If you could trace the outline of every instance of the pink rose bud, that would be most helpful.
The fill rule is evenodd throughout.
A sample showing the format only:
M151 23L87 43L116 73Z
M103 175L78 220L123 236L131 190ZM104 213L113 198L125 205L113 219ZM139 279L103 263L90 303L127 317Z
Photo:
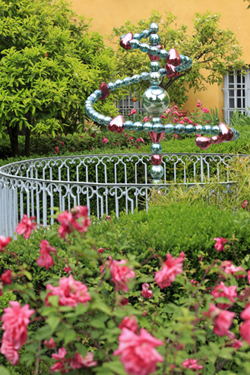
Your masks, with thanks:
M244 200L242 203L242 208L245 209L247 209L245 208L249 206L249 201L248 200Z
M12 282L12 274L11 270L8 270L4 272L1 276L1 280L3 284L3 285L10 284L11 286Z
M225 251L225 250L224 246L227 241L225 238L221 237L219 238L214 238L214 241L216 241L215 247L218 253L220 251Z
M96 251L99 253L103 253L104 251L104 249L102 248L100 248Z

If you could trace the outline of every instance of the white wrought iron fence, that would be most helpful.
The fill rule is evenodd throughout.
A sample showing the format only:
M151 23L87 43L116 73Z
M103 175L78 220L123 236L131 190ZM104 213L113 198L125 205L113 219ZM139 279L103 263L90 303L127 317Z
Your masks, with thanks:
M59 207L60 211L70 209L77 205L88 205L90 214L95 215L99 218L114 211L117 217L122 210L133 213L136 208L148 209L148 199L152 186L149 171L151 163L151 155L145 154L121 154L117 155L92 155L65 157L42 158L11 163L0 168L0 235L12 236L18 223L25 213L29 216L36 216L37 223L43 226L54 224L54 207ZM157 189L164 189L166 194L172 182L184 185L189 188L210 180L211 176L216 176L217 181L225 185L227 191L235 183L231 179L227 168L237 156L233 155L213 154L191 154L179 153L177 154L162 154L162 164L164 169L163 184L157 185Z

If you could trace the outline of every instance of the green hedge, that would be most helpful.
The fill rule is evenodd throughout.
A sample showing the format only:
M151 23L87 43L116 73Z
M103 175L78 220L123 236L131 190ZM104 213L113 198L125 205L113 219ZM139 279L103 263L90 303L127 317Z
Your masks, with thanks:
M98 246L112 249L106 253L111 255L115 258L117 251L122 249L124 253L128 252L134 254L137 260L141 263L151 256L154 252L158 253L165 259L165 254L170 253L174 256L178 256L183 250L189 261L189 268L194 268L194 273L193 278L200 280L203 274L198 258L203 256L204 263L211 263L211 260L217 259L224 260L232 260L235 265L239 265L235 255L236 253L241 265L246 265L250 269L250 259L249 255L250 247L250 220L249 213L242 210L235 213L233 211L221 210L214 206L208 206L205 204L200 204L190 205L188 202L178 203L157 207L151 207L148 212L142 211L127 215L123 213L119 219L113 217L111 227L108 220L104 220L94 225L89 229L90 235L98 239ZM232 246L224 252L216 252L214 237L223 237L231 240L234 236L237 240L233 241L235 249L235 252Z
M133 254L138 262L142 263L156 252L165 260L165 254L170 253L176 258L183 250L188 260L188 268L193 270L193 274L190 278L201 280L203 273L199 257L203 256L203 263L210 264L213 259L230 260L236 265L241 265L247 269L250 269L250 220L248 212L242 211L236 212L225 210L220 210L216 207L203 204L197 205L191 205L177 202L170 205L158 207L151 207L148 212L142 211L127 215L123 213L119 219L112 217L112 221L104 219L98 220L92 217L92 224L83 245L90 251L101 247L105 249L104 255L108 258L109 254L115 259L119 259L129 253ZM32 276L33 288L38 291L45 288L47 282L55 273L59 278L65 273L56 263L49 271L37 266L36 261L39 255L39 244L41 239L46 239L57 249L59 256L67 256L67 244L58 237L52 236L50 230L41 229L33 233L29 240L25 240L20 236L8 245L8 250L16 253L21 263L27 264L27 270ZM69 266L76 271L78 267L83 267L86 278L91 283L97 275L90 261L81 260L81 264L75 265L75 260L72 256L68 261ZM0 262L0 273L7 269L17 272L16 260L3 252ZM216 252L214 237L223 237L229 240L235 236L234 245L229 245L225 252ZM175 292L180 292L177 283L166 289L166 299L175 298ZM148 273L153 274L159 264L159 259L154 259ZM211 275L211 284L213 279Z

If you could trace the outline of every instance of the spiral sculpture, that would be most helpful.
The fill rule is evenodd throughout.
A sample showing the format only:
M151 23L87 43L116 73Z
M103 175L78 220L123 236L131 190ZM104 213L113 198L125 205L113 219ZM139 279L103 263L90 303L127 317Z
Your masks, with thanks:
M93 121L106 126L112 132L122 133L124 129L131 130L148 132L153 143L151 147L152 157L152 165L150 172L153 179L153 183L160 183L163 175L163 171L161 155L162 147L160 143L163 137L164 133L170 134L174 132L178 134L185 134L199 133L203 135L197 137L195 141L197 146L203 150L207 149L210 145L235 140L239 138L239 132L225 124L221 123L217 126L203 125L163 124L160 116L166 111L170 103L169 95L164 89L159 86L165 74L169 79L178 75L184 70L191 68L192 64L192 59L186 56L180 55L175 48L171 48L168 53L160 43L160 38L157 33L159 29L157 23L152 23L148 30L144 30L140 33L133 34L130 32L121 36L120 46L127 50L133 48L148 54L150 61L150 73L146 72L112 82L108 83L102 83L99 88L86 99L85 106L85 112ZM98 113L93 107L94 103L98 100L105 100L110 94L110 92L120 87L138 83L143 80L149 80L151 86L143 93L143 106L148 113L152 118L151 122L131 121L124 122L123 116L119 115L114 118ZM165 68L160 68L159 59L165 59L167 63ZM140 43L141 38L149 38L150 45L146 43ZM206 136L211 134L211 137Z

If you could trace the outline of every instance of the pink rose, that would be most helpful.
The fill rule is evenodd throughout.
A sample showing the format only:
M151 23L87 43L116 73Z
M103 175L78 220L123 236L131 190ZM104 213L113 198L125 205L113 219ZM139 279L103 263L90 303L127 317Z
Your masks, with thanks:
M82 355L78 353L76 353L74 359L72 359L70 363L70 367L73 369L76 369L84 367L89 368L97 365L97 362L93 360L94 358L94 354L88 351L85 357L82 357Z
M203 366L199 365L198 366L197 360L193 359L186 359L182 364L182 366L189 369L193 369L194 371L198 370L203 369Z
M63 276L59 281L59 286L54 288L51 284L47 284L46 287L49 292L45 300L45 304L49 306L48 297L54 295L59 296L59 306L67 306L76 307L80 303L86 304L87 302L91 300L91 296L89 295L87 286L79 281L74 280L73 276L71 274L68 278Z
M108 143L108 139L105 137L103 137L101 142L105 144Z
M17 350L15 348L12 342L5 339L2 339L2 343L0 351L11 364L12 366L16 366L19 362L19 354Z
M178 137L179 136L175 133L174 132L173 137L177 139Z
M55 148L56 152L59 152L59 148L56 146Z
M61 225L58 231L60 235L60 238L65 238L65 234L70 234L73 230L77 230L80 233L89 231L88 230L88 228L91 224L91 219L87 217L88 212L88 208L85 206L77 206L70 212L64 211L63 213L58 215L57 219ZM81 224L76 221L77 219L81 218L83 217Z
M18 225L16 229L16 233L23 235L24 233L24 237L25 239L29 238L33 229L36 229L36 223L32 223L32 222L35 218L35 216L33 217L27 218L29 217L25 214L24 214L22 219L20 223Z
M229 329L232 323L232 319L237 315L235 313L225 310L221 310L214 305L215 304L210 304L210 307L208 313L204 313L204 315L206 315L210 316L213 320L214 326L214 330L213 328L214 333L220 336L224 336L226 335L233 339L234 335L233 333L229 331Z
M199 285L198 284L198 281L196 281L193 279L191 279L190 283L194 285L195 286Z
M232 342L231 347L235 348L237 350L241 347L243 346L243 342L239 340L237 340L235 339L233 343Z
M103 253L104 251L104 249L102 248L100 248L96 251L99 253Z
M45 340L44 343L45 346L49 349L55 348L57 345L55 341L54 342L54 338L51 338L49 341Z
M6 247L11 241L10 237L5 238L4 236L0 236L0 252L3 251L1 250L6 248Z
M148 117L146 117L148 116L144 117L142 121L145 122L149 121L148 120Z
M182 120L178 122L180 123L178 124L184 124L184 121Z
M55 363L50 369L52 373L56 372L61 371L61 373L68 373L69 371L67 364L70 361L66 359L65 356L67 353L66 349L63 347L58 350L58 354L54 353L53 352L52 357L58 361L58 362Z
M70 274L71 270L72 271L71 267L66 267L62 269L64 270L63 271Z
M11 270L8 270L4 272L1 276L1 280L3 284L3 285L10 284L11 286L12 282L12 274Z
M65 145L64 144L64 142L61 142L61 146Z
M250 306L248 306L245 308L246 309L242 311L240 315L241 319L246 320L250 320Z
M170 286L171 284L175 279L177 275L182 273L183 271L183 267L182 269L184 259L184 255L181 253L179 257L175 259L169 254L166 255L167 259L165 261L161 270L156 272L155 276L155 280L159 287L162 289L162 288Z
M215 287L214 291L211 292L211 293L215 298L222 297L226 297L232 303L218 303L218 307L222 309L226 309L228 307L232 306L232 304L236 301L233 299L237 297L237 291L236 293L237 286L234 286L226 287L224 283L222 281L220 284Z
M225 251L224 244L228 241L225 238L221 237L219 238L214 238L214 241L216 241L215 247L217 251L218 252L223 250L224 251Z
M250 345L250 320L247 320L241 324L239 328L240 334L244 340L246 340L249 345Z
M119 261L114 260L112 261L110 269L112 280L114 282L116 290L119 291L119 290L128 291L129 289L127 285L128 279L131 279L135 277L135 272L127 266L122 264L127 264L126 260L122 259L123 260Z
M40 245L40 252L41 256L38 258L36 262L37 262L38 266L43 267L44 267L47 269L48 269L54 265L54 263L53 259L50 254L51 253L56 253L56 249L50 245L48 241L46 240L41 240Z
M134 109L131 110L131 115L134 115L136 112L136 110Z
M116 355L121 355L120 360L123 364L126 372L130 375L147 375L156 371L157 362L163 362L163 357L154 349L157 347L164 344L164 342L155 338L144 329L141 329L140 334L138 335L124 327L120 336L119 337L119 346L117 350L112 354Z
M153 294L154 293L150 290L149 289L149 285L148 283L144 283L142 286L142 296L145 298L151 298Z
M133 314L131 317L124 317L120 325L119 326L120 329L126 328L131 331L137 334L138 330L138 327L136 318Z
M120 302L120 305L123 306L127 305L129 302L129 300L125 297L124 296Z
M201 101L199 99L197 102L197 107L201 107Z
M202 111L205 113L209 113L209 110L208 109L204 107L203 109L202 107Z
M240 271L245 271L241 266L235 267L232 263L231 261L223 261L221 265L222 271L226 273L226 274L230 274L234 275L236 273ZM236 279L243 278L247 276L242 274L240 275L235 275Z
M27 304L22 307L19 302L15 301L10 301L9 303L11 307L4 308L4 313L1 319L3 323L2 328L5 331L3 336L3 340L7 340L13 344L15 349L19 350L23 344L24 345L27 339L27 325L29 324L30 320L29 321L30 316L34 314L36 310L29 310L29 305Z

